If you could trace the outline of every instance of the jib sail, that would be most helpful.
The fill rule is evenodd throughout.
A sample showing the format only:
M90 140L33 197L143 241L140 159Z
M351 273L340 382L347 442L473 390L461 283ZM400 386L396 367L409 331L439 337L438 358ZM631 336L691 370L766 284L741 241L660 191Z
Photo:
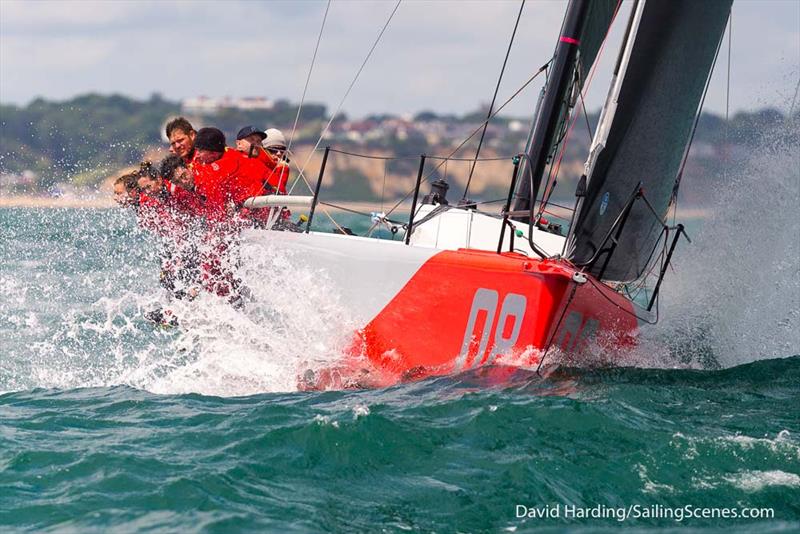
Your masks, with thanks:
M596 132L587 166L587 190L571 231L567 255L574 263L589 266L592 274L607 280L626 282L638 279L644 272L661 233L662 225L677 187L678 175L729 14L732 0L640 0L634 7L626 41L621 51L611 89ZM634 201L612 255L608 236L614 222L619 219L639 183L644 198Z

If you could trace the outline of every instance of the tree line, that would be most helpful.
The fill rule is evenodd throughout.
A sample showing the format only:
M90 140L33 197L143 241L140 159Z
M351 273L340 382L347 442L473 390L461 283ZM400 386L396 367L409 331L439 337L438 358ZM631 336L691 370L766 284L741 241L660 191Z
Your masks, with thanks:
M120 95L85 94L65 101L50 101L39 98L24 106L0 105L0 173L19 173L32 169L39 177L39 187L45 188L54 183L82 177L88 182L96 181L121 167L137 162L147 150L155 146L164 146L162 131L165 121L170 117L181 114L180 104L155 94L148 99L139 100ZM726 122L725 118L709 113L702 113L694 140L714 145L729 144L748 146L756 144L761 133L787 118L774 108L736 113ZM246 124L290 129L296 117L297 106L287 101L278 101L271 110L222 109L212 116L199 117L200 122L220 127L232 141L238 128ZM414 117L414 121L480 122L486 114L480 111L459 116L437 114L431 111L422 111ZM300 118L299 125L318 124L329 119L325 105L306 103ZM400 154L411 148L426 150L424 140L397 139L388 141L386 148ZM586 117L592 128L596 124L597 113ZM388 115L369 117L374 120L388 120L394 116ZM498 123L505 123L510 119L497 117ZM318 128L312 133L316 140ZM336 121L347 119L341 115Z

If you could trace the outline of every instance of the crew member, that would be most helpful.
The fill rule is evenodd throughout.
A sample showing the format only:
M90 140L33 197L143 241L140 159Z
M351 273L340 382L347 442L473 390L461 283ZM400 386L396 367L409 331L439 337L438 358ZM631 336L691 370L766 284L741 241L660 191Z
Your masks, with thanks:
M274 162L264 151L261 145L263 140L267 137L266 133L251 125L240 128L237 135L236 142L236 149L249 157L259 159L266 164L268 162L274 166Z
M266 170L262 164L226 147L224 134L217 128L203 128L197 132L195 143L195 158L192 171L194 175L196 192L206 199L206 216L208 220L208 231L204 240L201 254L203 281L206 290L221 296L228 296L234 306L243 305L240 281L234 277L233 271L237 263L238 233L242 226L249 218L247 211L241 208L246 199L264 194L263 186Z
M266 137L262 143L264 150L270 157L274 163L267 166L271 171L267 178L267 183L279 194L287 194L286 186L289 176L289 158L287 150L287 145L283 134L279 129L271 128L265 131Z
M232 221L246 199L264 194L263 184L267 171L263 164L245 156L239 152L226 148L224 134L216 128L202 128L197 134L195 144L195 157L193 167L196 191L206 199L207 214L210 219L216 221Z
M117 178L113 184L114 200L122 207L131 207L136 208L139 203L139 192L137 183L138 174L134 172L125 174Z
M199 217L203 209L201 200L194 194L164 179L148 161L141 165L137 178L137 184L142 193L139 214L141 224L161 237L161 285L178 298L196 295L196 287L200 282L199 259L197 246L202 234L202 221Z
M194 144L196 136L196 131L189 121L183 117L178 117L168 122L165 128L165 132L169 142L169 151L179 156L188 164L192 164L195 154L195 148Z
M168 181L187 191L191 192L195 191L194 173L188 167L185 161L175 154L171 154L163 159L159 168L159 172L163 179ZM204 202L204 199L198 195L199 199Z

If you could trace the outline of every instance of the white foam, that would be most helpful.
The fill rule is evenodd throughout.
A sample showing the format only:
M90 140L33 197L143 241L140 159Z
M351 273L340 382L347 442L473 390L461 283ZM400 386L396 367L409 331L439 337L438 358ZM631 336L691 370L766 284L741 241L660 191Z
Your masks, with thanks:
M354 419L358 420L357 419L361 417L364 417L370 414L369 407L365 404L358 404L353 409Z
M163 331L144 321L144 313L165 304L164 291L156 286L158 267L151 243L123 242L119 257L111 258L105 268L88 273L61 274L51 264L25 281L9 276L0 276L0 290L11 297L0 301L0 324L12 336L6 338L0 374L0 391L38 388L71 388L126 385L162 394L197 393L224 397L297 390L297 378L305 370L329 366L342 357L343 349L355 327L323 274L304 265L301 259L267 241L243 251L243 269L238 273L254 295L243 311L234 310L226 300L204 293L193 302L175 301L167 303L180 320L180 327ZM82 257L74 266L83 268Z
M647 468L642 464L637 464L636 466L640 480L643 485L642 492L651 494L672 493L676 490L670 485L657 483L651 480L648 475Z
M321 426L325 426L329 425L335 428L339 428L339 424L338 421L332 420L330 416L317 414L314 417L313 421L317 423L317 424Z
M751 451L759 448L768 450L772 453L782 455L788 460L800 459L800 444L790 436L788 431L782 430L773 438L767 437L754 437L740 434L711 437L697 437L687 436L679 432L674 434L670 443L673 447L680 448L685 447L685 459L692 460L699 456L698 445L706 446L716 451L730 451L734 454L744 451Z
M243 267L239 272L244 284L251 290L253 298L242 312L235 310L225 300L206 294L191 302L177 302L172 306L182 325L173 344L183 352L170 359L169 366L157 365L132 378L135 386L159 393L197 393L222 396L239 396L259 393L296 390L299 376L307 369L316 369L333 363L341 357L341 348L347 340L346 333L354 331L354 326L348 322L345 307L340 305L323 273L305 266L291 251L269 244L260 243L243 251Z
M794 488L800 488L800 475L779 470L761 471L748 470L738 472L732 475L723 477L724 480L738 488L748 492L757 492L769 487L774 487L776 486Z

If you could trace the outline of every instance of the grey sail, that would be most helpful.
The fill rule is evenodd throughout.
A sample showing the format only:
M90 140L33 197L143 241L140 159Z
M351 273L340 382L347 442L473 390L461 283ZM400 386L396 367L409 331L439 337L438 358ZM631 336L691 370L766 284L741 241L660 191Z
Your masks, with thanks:
M643 274L661 234L662 225L677 187L678 175L729 14L732 0L646 0L637 4L631 17L636 20L620 57L616 92L613 86L598 129L590 161L587 165L588 186L570 235L568 257L577 265L589 265L591 273L606 280L625 282L636 280ZM609 257L610 240L605 240L612 226L639 185L646 200L634 202L613 252Z
M579 66L580 70L580 87L584 84L593 65L603 41L607 34L621 0L592 0L589 5L586 21L581 36L579 48L580 54Z
M525 166L516 191L515 211L528 211L537 194L545 167L562 138L570 110L575 104L572 98L576 91L581 89L596 58L600 47L607 34L621 0L570 0L560 32L561 37L555 50L549 79L543 92L525 150L532 165ZM527 216L519 219L527 221Z

